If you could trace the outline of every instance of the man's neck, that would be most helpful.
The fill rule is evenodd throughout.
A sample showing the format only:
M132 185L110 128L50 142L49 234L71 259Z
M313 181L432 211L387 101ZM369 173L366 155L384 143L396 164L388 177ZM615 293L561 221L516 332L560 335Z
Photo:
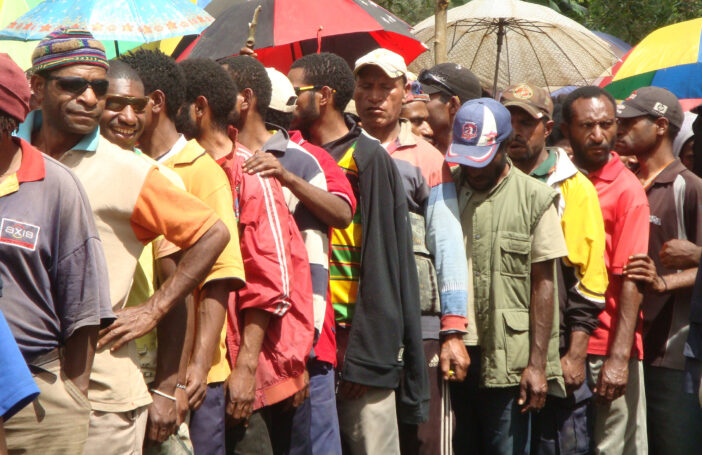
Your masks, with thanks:
M68 151L74 147L83 139L83 135L67 133L63 131L56 130L44 122L38 130L32 134L32 144L41 151L54 159L58 160Z
M435 134L434 138L435 140L435 145L438 150L445 156L451 143L451 138L452 133L450 129L444 134Z
M526 160L522 160L518 161L513 159L513 163L519 170L528 175L529 175L535 170L543 163L545 162L549 155L549 154L545 147L544 147L540 153L536 154L533 158Z
M261 148L272 135L267 129L261 117L256 113L248 113L247 117L242 128L239 128L238 141L252 152L263 149Z
M13 141L11 135L0 133L0 182L6 176L16 173L20 167L22 159L21 147Z
M139 140L139 148L146 154L155 160L169 152L181 136L176 130L175 123L165 116L160 114L153 119L154 125L149 131L145 130Z
M203 128L200 137L196 138L198 142L214 160L218 160L230 154L233 150L234 144L225 131L223 131L207 128Z
M400 123L398 118L394 123L392 122L388 125L384 127L378 128L365 128L368 133L373 137L379 140L383 144L387 144L395 140L398 136L400 132Z
M671 144L667 142L662 142L662 143L650 151L643 154L638 155L637 159L639 163L639 167L638 176L641 181L646 181L657 174L665 168L674 158Z
M334 110L330 110L320 115L318 121L310 128L309 135L309 141L316 145L321 146L337 140L349 133L349 129L346 124L342 113Z

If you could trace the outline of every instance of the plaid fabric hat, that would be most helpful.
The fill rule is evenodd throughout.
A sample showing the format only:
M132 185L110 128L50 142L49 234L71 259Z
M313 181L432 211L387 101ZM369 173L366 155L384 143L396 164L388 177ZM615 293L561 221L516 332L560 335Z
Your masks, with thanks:
M76 64L85 64L98 66L108 69L108 64L103 44L98 40L87 30L61 27L52 32L39 43L33 53L32 58L33 67L31 69L32 73Z

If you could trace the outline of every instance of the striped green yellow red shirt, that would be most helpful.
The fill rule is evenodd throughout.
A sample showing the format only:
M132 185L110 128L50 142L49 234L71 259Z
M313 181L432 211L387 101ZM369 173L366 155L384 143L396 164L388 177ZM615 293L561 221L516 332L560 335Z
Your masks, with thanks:
M362 231L360 205L358 204L351 223L346 229L332 229L329 267L331 300L335 311L336 323L343 325L349 325L353 317L353 311L357 296L360 273ZM358 199L358 170L353 157L355 142L346 152L338 163L348 178L355 194Z

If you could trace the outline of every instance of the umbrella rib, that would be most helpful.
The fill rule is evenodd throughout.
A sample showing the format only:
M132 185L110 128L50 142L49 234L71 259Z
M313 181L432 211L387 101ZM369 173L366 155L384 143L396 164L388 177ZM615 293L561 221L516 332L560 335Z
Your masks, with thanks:
M546 37L551 40L552 43L562 52L565 57L575 69L585 83L585 84L589 83L585 77L573 60L568 56L563 49L560 44L559 44L547 33L546 32ZM586 51L591 57L593 55Z
M523 34L526 40L531 48L538 63L538 66L544 78L544 81L548 90L549 90L550 93L550 86L542 64L534 45L533 44L530 38L527 34Z

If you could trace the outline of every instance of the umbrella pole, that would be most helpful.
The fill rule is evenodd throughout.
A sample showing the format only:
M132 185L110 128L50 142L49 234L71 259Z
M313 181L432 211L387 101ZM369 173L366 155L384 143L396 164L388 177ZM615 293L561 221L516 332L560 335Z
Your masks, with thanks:
M506 34L505 27L507 23L505 19L501 18L498 22L497 39L497 52L493 84L492 97L497 100L497 85L499 68L500 56L504 38L505 34Z
M116 39L114 42L115 48L115 52L116 56L119 56L120 54L119 49L118 42Z
M435 11L435 33L434 50L435 64L443 63L447 61L446 37L447 33L447 9L449 4L449 0L436 0Z

